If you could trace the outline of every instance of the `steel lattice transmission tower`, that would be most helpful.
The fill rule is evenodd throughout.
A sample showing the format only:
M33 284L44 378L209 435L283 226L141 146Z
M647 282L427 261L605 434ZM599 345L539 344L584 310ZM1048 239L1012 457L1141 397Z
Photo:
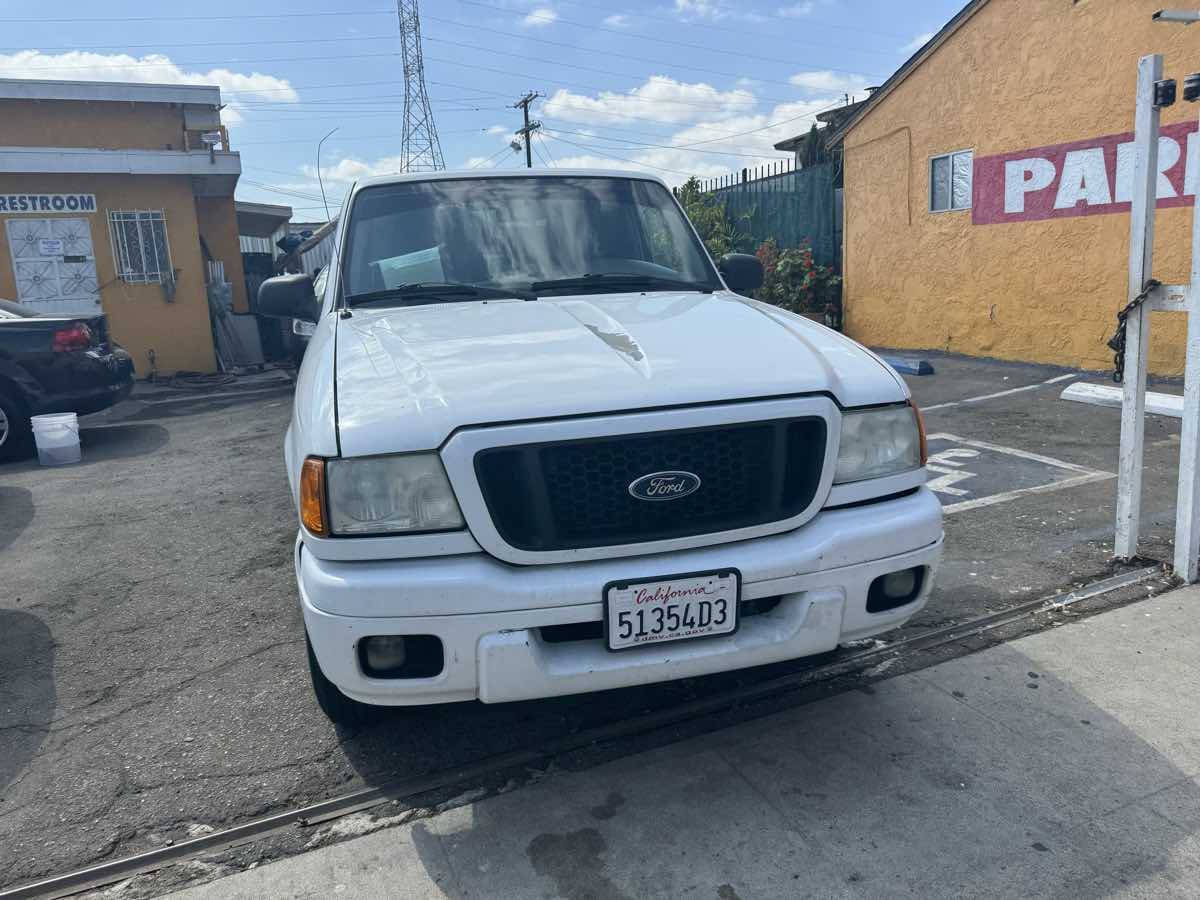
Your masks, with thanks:
M404 82L403 128L401 154L404 172L442 170L445 166L425 82L419 17L417 0L397 0Z

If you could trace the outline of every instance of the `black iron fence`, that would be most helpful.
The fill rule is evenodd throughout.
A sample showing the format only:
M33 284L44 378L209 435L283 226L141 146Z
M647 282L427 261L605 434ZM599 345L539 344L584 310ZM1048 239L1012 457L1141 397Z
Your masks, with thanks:
M752 168L701 183L702 188L722 201L726 216L736 229L745 235L750 246L754 247L773 238L781 249L798 247L807 242L811 246L815 262L840 270L841 240L840 208L834 163L828 162L797 169L789 161Z

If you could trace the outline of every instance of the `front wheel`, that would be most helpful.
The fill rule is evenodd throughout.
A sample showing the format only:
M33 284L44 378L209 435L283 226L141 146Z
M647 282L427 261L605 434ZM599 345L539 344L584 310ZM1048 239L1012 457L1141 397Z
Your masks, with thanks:
M318 704L327 717L336 724L349 727L360 727L377 721L381 712L380 707L362 703L345 696L323 673L306 632L306 647L312 685Z
M32 435L30 418L19 404L8 394L0 392L0 461L22 458L30 454L32 450Z

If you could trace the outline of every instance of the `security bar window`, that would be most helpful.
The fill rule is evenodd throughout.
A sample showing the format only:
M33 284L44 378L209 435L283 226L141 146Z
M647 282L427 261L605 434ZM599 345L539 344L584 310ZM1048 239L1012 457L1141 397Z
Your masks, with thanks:
M173 276L166 230L164 212L160 210L115 210L108 212L115 267L118 275L123 281L131 283L159 283L172 280Z
M972 173L973 151L965 150L932 157L930 161L930 210L935 212L970 209L972 202Z

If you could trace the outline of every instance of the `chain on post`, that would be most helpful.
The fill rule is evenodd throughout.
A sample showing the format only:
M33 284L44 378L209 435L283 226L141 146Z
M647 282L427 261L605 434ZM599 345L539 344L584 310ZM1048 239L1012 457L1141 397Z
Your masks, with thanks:
M1148 279L1145 283L1142 291L1136 296L1117 313L1118 324L1115 334L1106 344L1114 351L1114 367L1113 378L1114 382L1119 384L1123 382L1125 359L1127 321L1129 314L1145 302L1154 290L1162 285L1156 279Z

